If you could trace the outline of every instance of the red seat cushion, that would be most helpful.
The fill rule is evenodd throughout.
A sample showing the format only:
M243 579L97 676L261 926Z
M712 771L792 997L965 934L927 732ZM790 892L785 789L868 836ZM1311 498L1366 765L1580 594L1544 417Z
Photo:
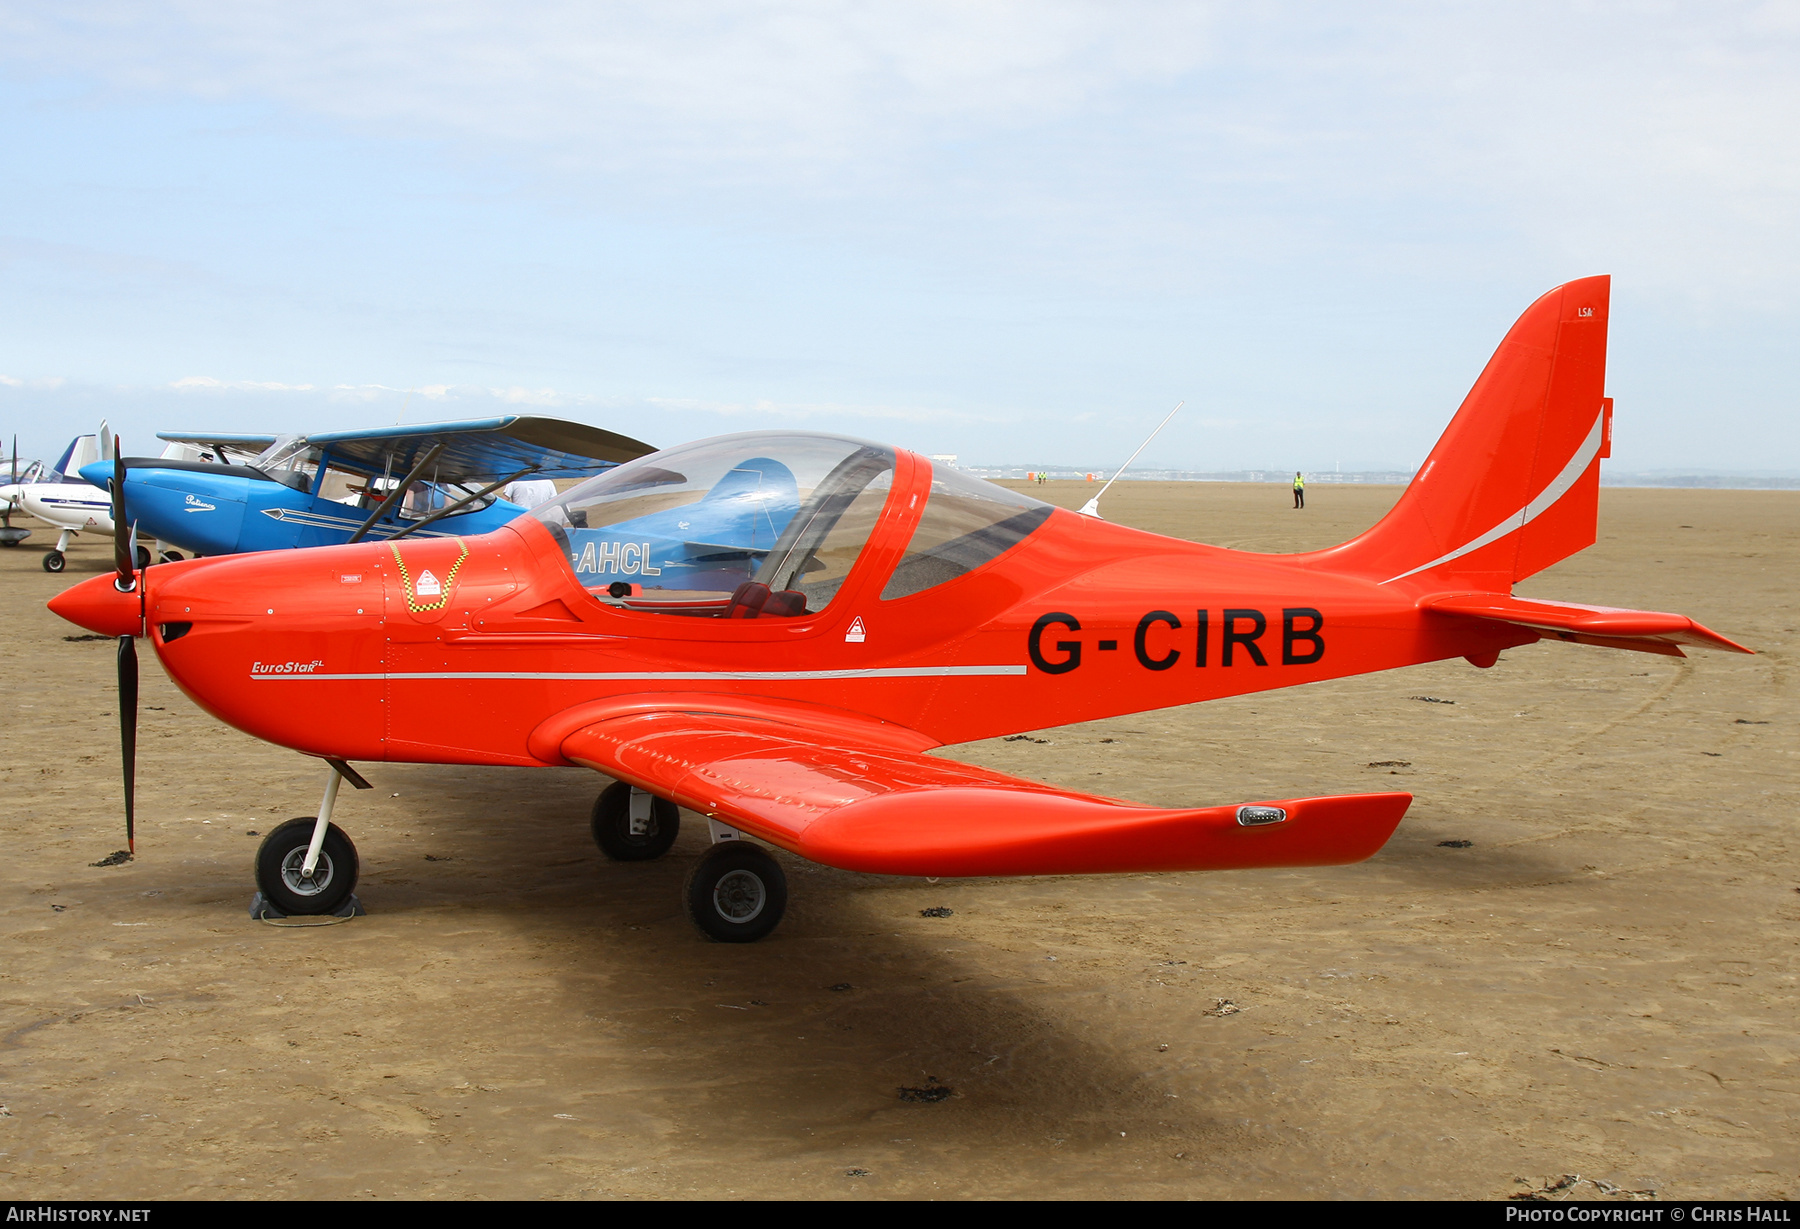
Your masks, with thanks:
M807 614L806 598L803 593L793 590L786 590L772 593L763 604L761 613L766 616L780 616L789 617Z
M765 584L753 581L746 581L734 592L725 612L725 618L756 618L763 610L770 596L770 588Z

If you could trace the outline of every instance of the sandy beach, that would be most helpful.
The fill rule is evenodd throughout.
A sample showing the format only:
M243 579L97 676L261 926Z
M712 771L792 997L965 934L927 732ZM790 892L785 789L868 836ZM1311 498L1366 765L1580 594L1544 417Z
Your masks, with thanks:
M145 653L136 862L90 866L123 844L112 644L85 640L43 608L54 592L110 566L106 542L82 538L61 577L39 570L53 530L0 554L0 655L11 753L1 771L0 1170L9 1198L1502 1198L1580 1174L1576 1197L1792 1198L1800 1194L1800 842L1800 708L1794 675L1800 492L1604 489L1597 545L1519 586L1520 595L1683 612L1758 651L1674 658L1550 643L1512 650L1486 672L1459 661L954 747L946 755L1079 789L1171 807L1403 787L1418 798L1392 842L1367 864L1311 871L928 882L842 873L786 857L794 903L772 939L744 947L704 942L681 913L678 891L706 836L696 821L660 863L612 864L590 842L586 816L603 780L588 772L359 764L376 789L343 797L336 818L359 845L368 916L325 929L275 929L247 917L256 834L318 806L316 763L221 726L179 694ZM1302 513L1281 486L1122 482L1106 498L1109 520L1259 552L1324 547L1372 524L1399 489L1312 484ZM1095 488L1071 482L1032 490L1075 507Z

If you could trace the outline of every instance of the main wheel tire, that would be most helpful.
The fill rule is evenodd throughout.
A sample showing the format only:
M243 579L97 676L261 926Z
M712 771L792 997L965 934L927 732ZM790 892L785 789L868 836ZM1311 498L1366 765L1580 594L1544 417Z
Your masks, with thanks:
M136 552L136 565L139 572L146 569L154 563L151 551L146 547L138 546Z
M169 563L182 561L184 557L180 551L170 550L162 553L160 557L160 562Z
M333 913L349 898L355 887L359 872L359 859L352 841L335 824L329 825L313 876L303 877L301 871L317 819L303 816L289 821L272 830L259 847L255 864L257 886L265 898L281 912L292 915L320 915Z
M66 566L66 559L62 551L52 550L43 557L41 565L44 571L55 574L63 572Z
M722 942L744 943L757 941L772 932L782 920L788 899L784 872L772 856L747 840L729 840L715 844L691 871L684 894L689 916L706 937Z
M678 835L680 825L679 808L674 802L635 789L628 782L619 781L602 790L592 810L591 829L594 840L608 857L620 861L646 861L664 856ZM630 806L634 792L652 799L646 832L632 833Z

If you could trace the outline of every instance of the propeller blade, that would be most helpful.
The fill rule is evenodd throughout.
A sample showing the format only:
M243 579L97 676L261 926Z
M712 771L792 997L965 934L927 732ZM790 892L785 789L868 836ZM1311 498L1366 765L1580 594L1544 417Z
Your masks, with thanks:
M115 437L113 453L114 475L112 486L112 516L114 523L114 540L115 566L119 575L118 585L122 591L128 590L134 579L136 558L131 539L132 530L127 521L124 492L126 469Z
M128 840L128 853L135 855L134 804L135 800L135 760L137 733L139 678L134 636L119 636L117 663L118 675L118 692L125 814Z

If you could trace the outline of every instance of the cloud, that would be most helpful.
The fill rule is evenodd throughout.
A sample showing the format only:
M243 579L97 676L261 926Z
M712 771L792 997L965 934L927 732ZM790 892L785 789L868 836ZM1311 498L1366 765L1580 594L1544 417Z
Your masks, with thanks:
M613 208L673 206L716 222L750 215L959 260L1006 261L1112 280L1193 285L1243 253L1262 263L1365 259L1427 272L1447 259L1516 265L1522 248L1560 266L1634 265L1661 284L1789 302L1799 265L1800 8L1772 3L1449 6L1413 2L1335 12L1312 5L816 0L626 3L358 0L66 4L23 0L0 14L0 56L31 72L80 72L126 92L272 101L373 135L423 138L523 170L541 185L600 177Z
M239 0L0 1L0 82L28 101L17 144L40 153L0 242L31 370L75 370L93 400L113 377L182 417L290 422L288 429L506 412L556 412L645 425L647 439L767 421L891 421L933 449L996 457L1028 428L1112 449L1118 411L1206 387L1225 416L1158 445L1258 462L1278 429L1384 466L1420 456L1513 312L1548 285L1593 271L1618 273L1615 385L1643 440L1675 457L1793 449L1795 376L1781 356L1800 310L1800 5L1733 1L1687 6L1658 2L1270 4L751 0L733 4L463 0ZM172 157L169 184L104 153L109 142ZM221 370L282 375L318 386L209 376L169 389L170 375Z
M329 400L335 403L366 403L384 399L403 390L380 384L336 384L327 389Z
M787 403L761 399L743 402L652 397L644 399L646 404L665 410L734 417L752 416L760 421L781 420L831 423L849 419L903 423L1014 423L1024 420L1026 414L985 414L935 407L850 404L836 402L824 403ZM1084 415L1069 415L1066 421L1079 421Z
M490 396L507 404L546 407L568 404L571 398L551 388L528 389L519 387L486 390Z
M1128 82L1166 79L1207 58L1213 6L1123 2L1105 6L1056 0L1031 5L940 0L882 3L756 0L724 10L709 2L505 4L491 0L370 3L328 0L304 6L250 0L237 4L190 3L14 4L0 21L14 58L96 73L122 88L217 98L249 95L276 99L361 124L398 124L439 135L451 131L611 160L663 150L671 157L719 162L837 162L866 146L1035 123L1082 106Z
M222 380L206 376L188 376L171 382L168 387L180 391L233 392L253 391L266 392L315 392L315 386L310 384L293 385L284 383L242 380Z

